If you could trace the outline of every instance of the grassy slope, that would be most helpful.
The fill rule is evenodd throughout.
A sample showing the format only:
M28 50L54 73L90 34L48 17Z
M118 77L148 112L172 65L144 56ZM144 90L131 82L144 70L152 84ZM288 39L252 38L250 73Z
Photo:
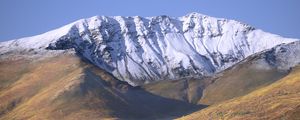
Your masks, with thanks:
M203 91L203 95L199 102L201 104L205 104L210 105L218 103L227 100L237 97L245 95L255 90L266 86L282 78L288 74L288 71L284 71L275 69L268 65L262 65L264 66L260 65L266 63L263 63L264 58L254 57L249 57L249 58L235 66L221 73L216 77L212 79L213 83L208 85Z
M254 91L247 95L217 104L184 117L179 118L183 120L204 119L225 119L236 120L234 119L243 120L266 119L266 120L275 119L287 120L300 119L300 67L294 68L292 72L287 76L276 82L268 86Z
M198 110L201 106L157 96L150 93L141 88L134 88L123 82L117 80L109 74L86 62L84 62L76 56L68 54L39 61L31 61L23 59L17 60L1 60L0 63L0 79L1 84L0 95L0 120L13 119L19 120L30 119L34 120L47 119L64 119L68 120L81 119L99 119L108 118L113 119L117 118L130 119L150 119L170 117L177 117L193 110Z
M11 75L18 76L18 79L4 79L6 81L10 81L10 84L3 88L0 92L0 99L1 103L0 107L2 119L42 119L51 118L51 113L56 113L55 108L58 103L55 99L59 98L60 94L66 92L74 86L74 88L80 84L82 75L82 72L86 66L80 63L79 60L74 57L70 56L65 56L57 58L51 58L46 60L35 62L28 62L19 65L26 68L22 74L12 73L6 73L8 68L9 69L18 71L19 66L15 66L15 61L11 61L11 63L5 63L6 66L4 68L4 63L1 63L1 70L7 75Z
M255 90L266 86L280 79L288 74L288 71L284 71L278 70L269 66L269 68L261 67L262 61L265 59L258 57L249 57L249 58L233 67L222 72L213 77L209 77L201 79L187 79L183 80L163 81L148 84L143 86L146 90L156 95L163 96L172 99L183 101L187 101L195 104L210 105L214 104L237 97L245 95Z
M16 60L14 61L4 60L0 62L0 80L1 82L0 87L0 91L5 88L6 88L11 84L16 81L27 71L28 67L29 61L25 60Z

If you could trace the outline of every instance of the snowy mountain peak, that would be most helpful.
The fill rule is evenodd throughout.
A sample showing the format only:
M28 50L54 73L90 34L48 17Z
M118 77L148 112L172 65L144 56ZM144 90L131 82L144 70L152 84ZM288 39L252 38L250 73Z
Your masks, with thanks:
M18 49L32 49L41 52L45 52L59 50L75 49L77 53L101 68L111 73L120 80L126 81L132 85L138 85L154 81L168 79L178 79L186 77L199 77L213 74L223 70L235 64L250 55L273 47L279 44L296 41L296 39L288 39L259 30L245 24L232 20L211 17L197 13L191 13L185 16L176 18L163 15L154 17L143 17L135 16L131 17L113 16L96 16L86 19L82 19L60 28L40 35L0 43L1 54Z

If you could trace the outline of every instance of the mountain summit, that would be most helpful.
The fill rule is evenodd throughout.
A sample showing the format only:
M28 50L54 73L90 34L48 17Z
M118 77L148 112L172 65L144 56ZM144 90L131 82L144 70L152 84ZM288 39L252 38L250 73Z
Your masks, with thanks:
M155 81L170 79L178 79L190 77L200 77L212 75L234 65L249 56L254 54L271 48L277 45L297 41L297 39L291 39L285 38L256 29L246 24L237 21L211 17L197 13L193 13L180 17L159 16L153 17L143 17L135 16L131 17L113 16L96 16L86 19L82 19L52 31L36 36L18 39L0 43L0 58L7 54L16 52L20 53L25 52L34 54L33 57L40 58L49 55L56 55L68 49L75 50L77 54L97 66L112 74L117 79L128 82L131 86L136 86Z

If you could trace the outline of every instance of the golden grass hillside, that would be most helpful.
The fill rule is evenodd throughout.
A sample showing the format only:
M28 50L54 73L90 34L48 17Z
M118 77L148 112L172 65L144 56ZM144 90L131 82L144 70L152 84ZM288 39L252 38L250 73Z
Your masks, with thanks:
M290 74L278 81L268 86L254 91L247 95L227 101L223 102L219 104L213 105L207 108L191 114L178 119L181 120L299 120L300 118L300 66L294 68Z
M72 55L66 55L34 62L24 59L20 59L16 61L5 62L1 62L1 82L2 88L0 92L0 102L1 100L0 109L0 115L2 120L9 119L49 119L60 118L64 114L63 111L56 110L57 106L59 106L59 96L60 96L71 91L83 82L82 78L84 70L89 65L83 63L77 58ZM107 113L104 109L101 113ZM54 114L58 111L62 114ZM3 80L6 84L2 84ZM71 100L69 104L72 104Z
M30 60L23 58L12 60L0 60L0 120L55 120L59 119L70 120L82 120L86 119L91 120L114 119L143 119L172 118L181 116L189 112L194 111L202 107L202 106L192 104L185 102L174 100L151 94L143 89L138 87L133 87L124 82L117 80L113 76L89 63L75 55L66 53L55 57L46 58L41 60Z
M220 73L214 78L211 79L212 83L207 86L203 91L203 95L199 101L199 104L213 105L214 104L227 100L237 97L239 97L248 94L253 91L263 87L265 87L279 80L288 74L290 72L287 70L279 70L271 66L265 62L264 58L260 58L260 56L251 56L245 60L230 68Z

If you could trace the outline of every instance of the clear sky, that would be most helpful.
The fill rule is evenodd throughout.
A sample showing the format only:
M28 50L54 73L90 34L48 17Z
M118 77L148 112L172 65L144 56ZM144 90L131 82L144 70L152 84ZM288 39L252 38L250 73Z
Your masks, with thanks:
M155 16L159 15L182 16L191 12L197 12L211 16L233 19L247 23L257 28L263 29L265 31L281 35L285 37L300 38L300 0L0 0L0 41L2 41L40 34L67 24L82 18L86 18L98 15L104 15L113 16L117 15L126 16L133 16L137 15L142 16Z

